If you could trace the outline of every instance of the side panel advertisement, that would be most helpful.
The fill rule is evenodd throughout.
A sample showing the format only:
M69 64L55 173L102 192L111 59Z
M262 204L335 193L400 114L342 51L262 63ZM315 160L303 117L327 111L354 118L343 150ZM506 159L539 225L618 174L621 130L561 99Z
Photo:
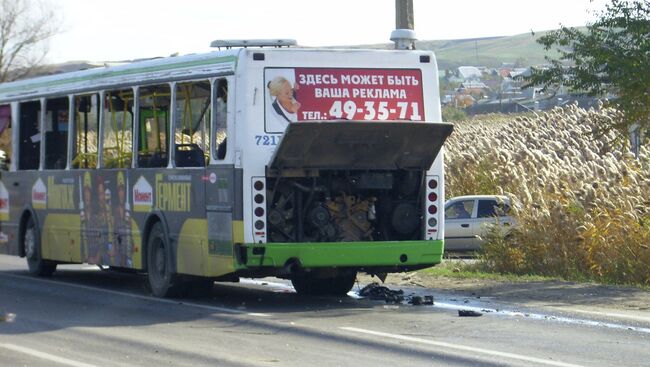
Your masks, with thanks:
M403 121L424 121L422 75L420 69L362 69L318 68L266 68L265 73L265 131L269 133L283 132L290 122L338 119L376 121L394 120Z

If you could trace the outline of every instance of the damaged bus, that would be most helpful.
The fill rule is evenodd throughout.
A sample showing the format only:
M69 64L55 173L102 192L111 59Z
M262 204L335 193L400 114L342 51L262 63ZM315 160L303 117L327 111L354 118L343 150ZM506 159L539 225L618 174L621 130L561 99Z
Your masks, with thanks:
M146 273L153 295L164 297L180 294L191 287L211 287L213 281L236 281L241 277L274 276L289 279L300 294L345 294L352 288L358 271L379 276L433 266L441 261L444 244L444 186L442 146L453 126L441 122L436 61L432 53L421 51L332 50L289 47L293 43L281 40L274 43L215 41L218 52L154 59L0 84L0 114L11 137L10 164L0 175L0 252L25 257L32 275L51 276L58 264L85 263Z

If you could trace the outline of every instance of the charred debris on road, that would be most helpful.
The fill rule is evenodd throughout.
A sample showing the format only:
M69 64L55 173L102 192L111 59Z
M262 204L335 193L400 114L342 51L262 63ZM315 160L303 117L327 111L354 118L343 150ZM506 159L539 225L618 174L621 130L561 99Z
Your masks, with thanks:
M403 290L393 290L376 282L369 284L363 288L358 293L360 297L367 298L371 300L375 300L384 301L388 304L401 304L405 302L414 306L420 306L425 305L434 306L434 297L431 295L420 296L412 294L405 296ZM474 310L458 310L458 315L461 317L475 317L482 316L482 313Z

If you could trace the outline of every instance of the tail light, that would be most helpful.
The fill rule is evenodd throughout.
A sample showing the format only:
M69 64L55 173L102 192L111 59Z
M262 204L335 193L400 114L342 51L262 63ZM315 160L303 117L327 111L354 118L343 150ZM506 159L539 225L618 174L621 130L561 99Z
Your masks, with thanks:
M426 210L425 217L426 215L425 226L425 240L434 240L437 238L439 223L438 213L440 193L439 182L439 176L426 176L426 200L425 204Z
M252 177L252 190L251 195L252 199L252 212L253 216L252 220L253 224L253 237L255 243L262 243L266 242L266 183L264 177Z

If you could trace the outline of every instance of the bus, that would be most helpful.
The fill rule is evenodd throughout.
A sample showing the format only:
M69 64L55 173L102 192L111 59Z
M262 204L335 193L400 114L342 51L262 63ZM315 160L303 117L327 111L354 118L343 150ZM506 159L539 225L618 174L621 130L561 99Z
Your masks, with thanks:
M152 294L161 297L180 295L188 289L211 287L214 281L238 281L240 277L276 277L290 279L298 294L341 295L351 290L359 271L383 278L390 272L412 271L441 263L444 246L444 185L442 145L454 126L441 121L437 67L433 53L427 51L326 49L292 47L296 43L279 39L276 43L215 41L213 52L153 59L39 77L0 84L0 129L9 140L7 170L0 172L0 253L26 257L30 274L52 276L58 264L88 263L107 268L146 273Z

